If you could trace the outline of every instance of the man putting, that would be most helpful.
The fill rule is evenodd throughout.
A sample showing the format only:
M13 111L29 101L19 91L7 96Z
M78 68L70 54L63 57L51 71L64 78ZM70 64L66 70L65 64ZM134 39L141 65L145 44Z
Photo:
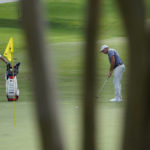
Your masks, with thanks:
M125 69L125 66L122 61L118 54L114 49L110 49L107 45L103 45L100 50L100 53L108 54L108 58L110 63L110 67L109 72L107 76L109 77L107 78L110 78L114 70L114 80L113 80L115 91L115 98L114 98L109 101L113 102L117 102L122 101L121 90L121 83L122 75Z

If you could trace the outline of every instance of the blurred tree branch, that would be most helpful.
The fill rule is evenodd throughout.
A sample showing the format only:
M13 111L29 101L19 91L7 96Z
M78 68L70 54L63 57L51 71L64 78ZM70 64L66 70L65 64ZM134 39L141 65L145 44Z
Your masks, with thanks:
M83 144L84 150L94 150L96 149L95 128L95 108L96 86L96 72L97 68L96 61L96 43L98 32L99 26L99 16L100 4L100 0L89 0L88 3L87 23L86 38L85 55L85 59L84 78L84 95L83 99L84 109L83 115L84 117L83 122L84 120L83 129Z
M60 133L59 122L57 111L56 102L56 97L53 79L54 79L53 75L52 74L52 64L49 64L48 57L49 54L47 54L44 37L44 30L42 16L42 12L40 0L22 0L22 5L23 15L22 20L23 18L23 24L26 37L28 46L28 52L30 60L32 72L32 75L34 80L35 96L36 100L35 100L37 108L37 115L38 117L41 134L42 145L44 150L63 150L62 138Z
M150 79L150 65L149 56L150 52L149 51L150 47L148 43L150 39L147 40L145 26L145 10L144 1L142 0L118 0L119 5L121 13L122 13L126 29L128 34L129 44L129 67L130 65L129 74L128 99L127 103L126 114L125 130L123 149L126 150L146 150L150 149L150 144L149 146L150 138L150 116L149 118L150 110L150 98L149 94L150 88L149 89Z

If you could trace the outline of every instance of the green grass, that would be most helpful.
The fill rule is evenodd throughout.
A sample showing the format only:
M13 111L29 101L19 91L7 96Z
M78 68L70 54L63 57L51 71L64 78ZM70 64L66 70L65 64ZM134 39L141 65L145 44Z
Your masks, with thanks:
M69 39L72 41L80 41L84 39L87 22L88 13L87 12L87 5L84 0L80 2L76 1L55 1L51 2L48 2L47 8L48 16L48 22L52 23L48 26L48 30L49 28L52 35L52 39L54 42L57 41L65 41ZM101 16L100 25L99 37L103 39L110 38L116 36L126 36L125 32L122 27L122 20L120 19L120 15L118 11L118 8L116 7L114 2L107 0L102 3L100 15Z
M41 143L40 142L40 134L38 130L37 121L35 117L34 104L27 102L20 102L16 103L16 124L14 128L13 111L13 103L8 103L0 102L0 117L1 121L0 130L0 149L13 150L21 148L23 150L40 150ZM117 104L103 104L97 103L97 115L97 122L97 147L100 148L100 146L104 150L117 150L120 146L120 144L122 133L121 131L123 122L122 123L123 117L122 119L123 111L123 105L121 104L115 105ZM75 150L80 149L82 139L80 126L81 124L81 106L79 103L66 101L64 102L60 102L60 106L61 120L63 131L62 131L64 143L65 142L65 146L67 150ZM116 130L117 127L117 132Z
M51 41L51 53L53 58L52 61L55 67L55 71L57 83L57 91L59 100L60 116L62 124L64 140L65 141L67 150L78 150L81 146L81 119L82 106L80 101L82 93L81 86L82 88L83 60L84 36L85 20L86 12L85 14L86 6L85 1L73 0L75 1L67 0L62 1L58 0L50 1L46 0L45 4L46 12L45 10L47 21L47 40L48 46ZM35 112L33 97L31 70L29 66L28 59L26 52L26 46L23 33L18 22L18 3L11 3L7 4L0 4L0 52L2 55L11 35L14 39L14 48L15 46L14 58L15 62L21 61L20 71L18 75L18 81L20 92L19 100L16 104L16 126L13 125L13 103L7 102L5 91L5 81L4 79L6 67L4 63L0 62L0 123L0 149L10 150L22 149L37 150L40 144L40 140ZM102 16L101 33L100 31L101 42L100 38L97 44L98 66L98 85L97 90L101 86L108 72L109 66L107 55L99 55L99 50L100 44L107 44L111 47L117 49L126 66L126 71L124 74L122 83L123 85L123 97L126 101L126 95L127 79L126 79L128 67L127 46L126 38L119 38L126 35L123 29L121 20L114 2L108 0L103 3L104 12ZM108 100L114 96L114 91L112 81L112 77L106 85L96 102L97 118L97 146L104 148L101 150L118 150L121 142L124 107L125 103L110 103Z
M14 126L14 115L13 107L14 104L10 102L11 103L1 102L0 105L0 118L1 122L0 127L0 149L10 150L20 149L25 150L27 149L32 150L36 150L40 149L39 145L40 146L38 130L37 122L34 115L34 110L33 112L34 105L30 103L22 103L20 102L15 104L16 112L16 118L15 116L16 125Z

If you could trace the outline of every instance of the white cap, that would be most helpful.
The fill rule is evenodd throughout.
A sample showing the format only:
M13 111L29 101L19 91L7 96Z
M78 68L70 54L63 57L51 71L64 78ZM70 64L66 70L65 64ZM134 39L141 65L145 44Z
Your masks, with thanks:
M109 48L108 47L107 45L103 45L100 50L101 53L105 48Z

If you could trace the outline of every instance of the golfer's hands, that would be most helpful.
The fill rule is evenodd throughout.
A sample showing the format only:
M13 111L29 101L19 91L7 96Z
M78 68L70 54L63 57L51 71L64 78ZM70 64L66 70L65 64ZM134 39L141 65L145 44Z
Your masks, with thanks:
M109 79L111 77L112 73L112 71L110 71L107 76Z

